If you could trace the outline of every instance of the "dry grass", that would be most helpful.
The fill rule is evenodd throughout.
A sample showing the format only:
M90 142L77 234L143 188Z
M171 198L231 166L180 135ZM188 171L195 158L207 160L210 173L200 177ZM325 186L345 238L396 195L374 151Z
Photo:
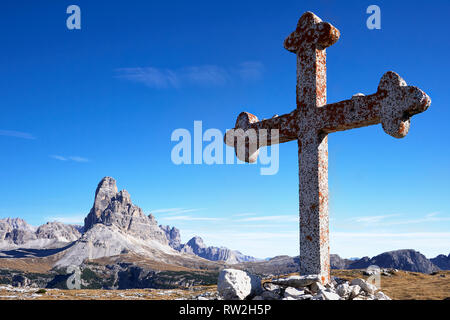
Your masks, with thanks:
M47 289L45 294L36 294L37 289L28 289L21 292L21 289L5 288L0 288L0 300L8 299L19 300L115 300L156 300L193 299L194 297L206 292L216 292L217 286L198 286L191 290L183 289L140 289L118 290L69 290ZM450 271L441 271L435 275L431 275L413 272L398 271L394 276L381 276L381 290L394 300L441 300L450 297ZM332 270L332 275L349 280L357 278L367 279L367 276L364 277L361 270Z
M381 276L381 290L390 297L395 300L441 300L450 297L450 271L439 271L436 275L432 275L415 272L400 271L390 276ZM332 275L349 280L360 278L367 279L367 276L363 276L361 270L332 270Z
M38 289L28 289L22 292L18 289L4 289L0 286L0 300L159 300L192 299L197 296L206 292L214 292L217 290L216 286L201 286L193 288L193 290L177 289L140 289L118 290L72 290L46 289L46 292L42 294L37 294Z
M5 269L21 271L29 273L45 273L51 270L56 260L55 256L51 256L43 258L0 258L0 269Z

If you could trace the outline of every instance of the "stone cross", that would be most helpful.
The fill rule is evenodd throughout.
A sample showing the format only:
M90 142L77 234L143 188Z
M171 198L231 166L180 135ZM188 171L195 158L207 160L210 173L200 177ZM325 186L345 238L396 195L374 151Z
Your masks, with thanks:
M258 150L262 146L298 140L299 180L300 242L300 273L306 275L312 274L319 275L323 284L330 281L328 189L328 134L334 132L367 126L381 123L385 132L396 138L405 137L409 130L411 117L426 110L431 104L430 98L419 88L410 86L397 74L391 71L383 74L376 93L366 96L358 94L347 100L327 105L326 96L326 48L336 43L341 33L331 24L324 22L313 13L307 12L300 17L296 30L284 41L284 47L297 55L297 77L296 98L297 108L291 113L260 121L254 115L244 112L239 115L234 129L227 132L224 139L227 145L234 146L239 159L248 162L256 162ZM237 131L263 133L264 139L259 136L252 140L249 135L245 141L237 142ZM245 153L239 153L238 148L244 147Z

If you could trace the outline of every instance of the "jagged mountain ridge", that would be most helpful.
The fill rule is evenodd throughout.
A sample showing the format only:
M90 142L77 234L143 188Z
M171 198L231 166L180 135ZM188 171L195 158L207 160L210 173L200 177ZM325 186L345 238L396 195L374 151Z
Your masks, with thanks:
M182 245L179 236L179 230L175 228L161 228L152 214L146 216L142 209L132 203L129 193L125 190L118 191L115 180L110 177L105 177L100 182L96 190L93 207L85 219L84 232L80 238L69 248L64 253L54 266L61 267L72 265L80 265L83 261L125 254L130 252L165 263L177 262L182 261L191 264L188 260L197 259L203 259L215 261L224 261L228 263L236 263L243 254L233 252L229 249L200 246L195 246L194 243Z
M447 256L446 256L442 254L434 258L430 259L431 262L438 267L443 270L450 270L450 254Z
M146 216L142 209L132 203L129 193L125 190L118 191L115 180L110 177L105 177L100 182L96 190L93 207L85 219L84 233L71 247L66 250L55 264L56 267L63 267L71 265L80 265L86 260L90 260L124 254L131 252L150 258L166 262L172 260L179 260L181 253L170 247L164 231L160 229L156 221L152 215Z
M130 251L143 254L155 246L165 252L171 252L171 248L178 252L194 255L212 261L224 261L228 263L235 263L245 261L255 261L255 258L244 255L238 251L234 251L227 248L209 247L205 246L201 238L195 237L185 244L181 243L180 232L176 227L158 226L157 222L153 215L146 216L140 208L132 203L129 193L125 190L118 191L115 179L106 177L101 180L96 189L93 207L86 217L84 226L72 226L57 222L50 222L37 228L30 225L25 221L19 218L13 219L9 218L0 220L0 250L8 250L22 248L29 248L44 249L67 246L69 243L76 242L68 251L57 265L74 264L81 264L81 259L115 255Z
M366 257L356 260L344 259L335 254L330 254L330 263L332 269L365 269L372 265L376 265L381 268L389 268L407 271L426 273L428 274L439 270L440 268L432 262L438 260L444 262L441 264L441 270L450 270L449 266L445 262L447 262L447 256L441 255L432 259L428 259L419 252L411 249L405 249L386 252L371 258ZM282 256L278 256L268 260L255 262L247 262L238 264L237 267L241 268L250 272L258 274L267 275L271 274L278 275L292 273L300 271L299 262L299 257Z
M81 235L78 229L74 226L65 224L58 222L49 222L36 228L30 225L22 219L18 218L8 218L0 220L0 250L10 250L18 248L53 248L62 247L69 243L77 240Z
M362 259L350 263L348 267L350 269L361 269L366 268L371 265L376 265L383 268L392 268L415 272L431 273L440 269L423 255L419 252L411 249L404 249L402 250L398 250L386 252L371 258L367 257L363 257Z
M196 255L211 261L224 261L230 264L234 264L242 262L255 261L261 260L254 257L245 255L238 251L229 249L225 247L221 247L207 246L201 237L196 236L192 238L185 244L181 244L181 234L178 228L160 225L160 227L165 233L171 247L178 251Z

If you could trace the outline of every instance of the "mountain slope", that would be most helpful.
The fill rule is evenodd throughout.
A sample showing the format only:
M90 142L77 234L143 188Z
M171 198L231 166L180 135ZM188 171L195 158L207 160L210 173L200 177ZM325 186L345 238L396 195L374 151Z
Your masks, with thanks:
M181 254L170 247L164 232L159 227L153 216L146 216L141 209L133 204L127 190L117 191L116 182L112 177L105 177L100 182L96 190L94 204L85 220L84 233L71 247L66 250L61 258L56 262L55 266L60 267L72 265L80 265L85 259L95 259L123 254L131 252L150 258L161 259L167 255L177 256Z
M431 262L442 270L450 270L450 254L447 256L446 256L442 254L434 258L430 259Z
M8 218L0 220L0 250L13 250L19 248L49 249L63 247L72 242L78 239L81 235L76 227L57 222L49 222L37 228L30 225L20 218L10 219L12 218Z
M185 244L181 244L181 238L179 229L168 226L160 226L161 230L163 230L169 242L169 245L174 249L178 251L195 255L213 261L224 261L230 264L235 264L240 262L253 261L258 261L258 259L251 256L245 255L238 251L229 249L225 247L206 246L202 238L197 236L192 238Z
M405 249L403 250L399 250L386 252L369 259L366 257L352 263L347 267L350 269L361 269L366 268L371 265L376 265L382 268L392 268L416 272L431 273L440 269L419 252L411 249Z

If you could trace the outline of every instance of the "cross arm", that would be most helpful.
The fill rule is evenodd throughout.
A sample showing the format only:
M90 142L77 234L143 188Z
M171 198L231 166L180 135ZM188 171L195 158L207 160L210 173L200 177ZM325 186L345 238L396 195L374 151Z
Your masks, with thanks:
M259 121L257 117L251 113L243 112L239 115L236 121L235 128L227 131L224 138L224 142L228 145L235 148L236 154L240 160L248 162L255 162L258 155L258 149L264 146L296 140L298 135L297 114L297 109L290 113L280 116L275 116L272 118ZM243 148L245 154L239 154L239 148Z
M426 110L431 105L431 100L423 91L416 87L411 86L407 86L405 81L396 73L390 71L383 75L376 93L368 96L355 96L351 99L328 105L317 109L318 117L321 123L320 128L323 132L328 133L362 127L381 123L385 132L394 137L398 138L402 138L406 136L409 130L411 117Z

